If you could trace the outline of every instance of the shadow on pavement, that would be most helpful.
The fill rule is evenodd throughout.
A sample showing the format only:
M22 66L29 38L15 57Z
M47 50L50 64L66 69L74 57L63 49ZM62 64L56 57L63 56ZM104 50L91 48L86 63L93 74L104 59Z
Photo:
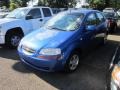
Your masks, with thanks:
M87 55L88 56L82 59L81 60L80 66L76 72L69 74L63 72L59 72L49 73L39 71L32 69L29 67L25 66L19 62L14 65L13 64L13 69L19 72L26 73L33 73L39 77L41 79L58 89L69 90L105 90L106 84L106 76L108 72L109 65L111 61L112 56L114 52L118 42L112 41L109 40L107 44L104 46L98 47Z
M19 62L18 61L15 65L14 64L12 68L17 71L24 73L32 73L32 71L35 71L29 67L25 66L23 63Z
M19 60L19 58L18 53L16 49L11 49L4 47L0 46L0 57L3 58L15 60Z

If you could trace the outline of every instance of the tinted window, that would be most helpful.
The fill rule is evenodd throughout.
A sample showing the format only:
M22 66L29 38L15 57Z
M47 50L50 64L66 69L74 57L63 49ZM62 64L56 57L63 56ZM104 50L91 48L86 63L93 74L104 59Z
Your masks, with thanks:
M48 17L52 16L49 8L42 8L44 16L47 17Z
M96 13L98 19L98 23L104 22L105 21L104 16L100 13Z
M52 9L53 13L56 14L60 12L60 10L58 9Z
M97 21L95 14L90 14L87 19L86 22L87 25L96 25L96 19Z
M39 18L41 18L41 14L40 9L33 9L27 14L33 17L34 19Z
M104 12L105 17L107 18L111 18L115 16L115 14L110 12Z

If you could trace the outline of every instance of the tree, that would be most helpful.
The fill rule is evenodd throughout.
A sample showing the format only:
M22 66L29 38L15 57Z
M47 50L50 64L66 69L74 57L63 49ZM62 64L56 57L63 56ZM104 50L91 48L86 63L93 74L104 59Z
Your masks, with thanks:
M19 0L20 6L22 7L26 7L27 6L27 2L31 0Z
M90 0L89 2L91 7L95 9L103 10L105 7L105 0Z
M11 0L11 3L13 3L17 5L19 7L26 7L27 6L27 2L31 0Z
M17 8L17 5L14 3L10 3L10 9L11 11Z
M76 1L74 0L39 0L39 1L38 5L41 6L48 6L54 8L64 8L73 7L74 6Z
M26 7L27 6L27 2L31 0L10 0L10 10L13 10L19 7Z
M109 6L109 1L111 0L105 0L105 6Z
M9 6L9 0L0 0L0 7L3 7L4 6L8 8Z

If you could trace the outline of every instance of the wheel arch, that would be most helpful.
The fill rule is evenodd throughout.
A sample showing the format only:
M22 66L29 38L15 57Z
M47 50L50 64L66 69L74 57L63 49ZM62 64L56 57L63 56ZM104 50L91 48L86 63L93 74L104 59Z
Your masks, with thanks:
M17 27L15 28L10 29L6 32L5 37L5 41L6 39L8 34L13 33L19 33L23 35L24 37L24 33L22 29L23 28Z
M80 54L78 55L83 55L83 49L79 47L76 47L72 45L73 46L71 46L66 50L65 55L66 56L65 59L66 59L65 62L66 64L66 62L69 58L72 53L77 52Z

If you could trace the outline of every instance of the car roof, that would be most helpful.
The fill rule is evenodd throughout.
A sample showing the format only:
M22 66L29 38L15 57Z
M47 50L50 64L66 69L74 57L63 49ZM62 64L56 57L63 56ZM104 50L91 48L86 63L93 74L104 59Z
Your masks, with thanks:
M83 9L78 9L76 10L68 10L65 12L76 13L81 13L85 14L85 15L90 13L93 12L101 12L97 10L95 10Z
M50 7L40 6L38 7L23 7L18 9L29 9L40 8L48 8Z
M115 9L113 8L104 8L107 9Z

